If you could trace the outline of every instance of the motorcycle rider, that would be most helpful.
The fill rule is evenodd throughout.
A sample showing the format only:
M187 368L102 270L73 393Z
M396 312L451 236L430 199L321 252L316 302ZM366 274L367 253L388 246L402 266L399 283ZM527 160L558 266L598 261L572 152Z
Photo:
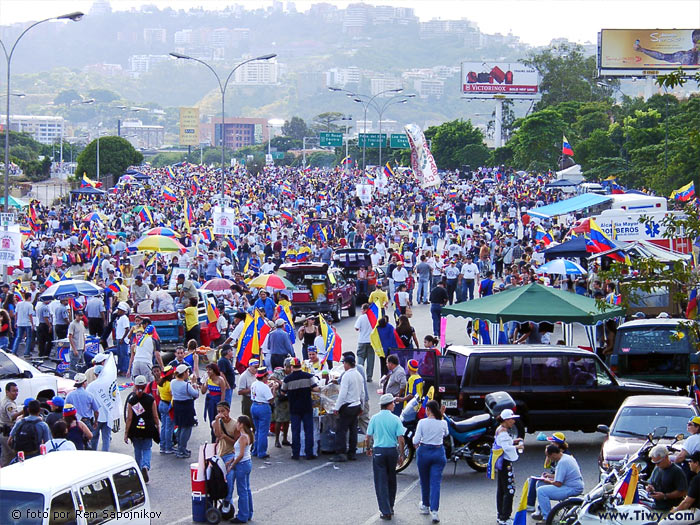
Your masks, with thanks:
M700 508L697 507L700 503L700 476L696 474L700 471L700 451L692 453L689 457L690 470L695 474L690 483L686 496L681 503L669 511L669 518L660 521L658 525L690 525L700 522ZM681 515L675 514L680 511L686 511ZM692 512L692 516L685 513Z
M539 503L541 514L533 514L532 519L536 521L545 521L551 509L551 499L560 501L583 492L584 485L579 465L572 455L564 454L564 451L557 444L553 443L546 446L545 454L548 460L557 464L553 478L546 474L542 485L537 488L537 499Z
M663 511L667 511L680 504L682 499L686 496L688 486L686 477L682 469L677 465L671 462L667 446L659 444L653 447L650 452L651 461L656 465L651 475L646 489L650 497L655 500L654 509Z

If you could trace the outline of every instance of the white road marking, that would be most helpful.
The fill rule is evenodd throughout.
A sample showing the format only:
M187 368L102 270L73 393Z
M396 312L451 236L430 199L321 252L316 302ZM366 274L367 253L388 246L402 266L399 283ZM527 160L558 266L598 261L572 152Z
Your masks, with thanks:
M405 497L418 485L420 480L416 479L415 481L411 483L411 484L398 494L395 501L395 505L397 504ZM370 525L376 522L380 518L380 513L376 513L376 514L369 518L363 525Z

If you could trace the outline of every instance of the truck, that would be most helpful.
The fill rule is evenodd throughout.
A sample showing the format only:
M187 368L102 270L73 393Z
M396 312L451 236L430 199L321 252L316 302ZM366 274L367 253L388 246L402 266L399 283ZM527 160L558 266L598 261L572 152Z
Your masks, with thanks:
M667 237L664 218L668 216L674 216L682 219L683 212L669 211L664 208L643 210L637 209L630 210L619 208L605 210L593 218L609 238L624 242L640 240L646 240L666 249L686 254L692 252L693 241L685 234L675 235L671 238Z

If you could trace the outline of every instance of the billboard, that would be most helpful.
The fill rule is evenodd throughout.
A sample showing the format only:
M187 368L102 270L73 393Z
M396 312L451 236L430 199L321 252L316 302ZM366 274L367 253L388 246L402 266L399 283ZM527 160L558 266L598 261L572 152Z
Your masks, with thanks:
M491 98L495 95L515 98L520 97L538 95L538 73L535 68L518 63L461 62L461 85L462 93L471 97L486 98Z
M180 119L179 144L182 146L199 146L199 112L198 108L188 108L182 107L179 109Z
M700 62L700 29L604 29L599 33L598 52L598 64L601 76L634 76L655 75L662 71L674 70L681 66L685 69L698 69Z

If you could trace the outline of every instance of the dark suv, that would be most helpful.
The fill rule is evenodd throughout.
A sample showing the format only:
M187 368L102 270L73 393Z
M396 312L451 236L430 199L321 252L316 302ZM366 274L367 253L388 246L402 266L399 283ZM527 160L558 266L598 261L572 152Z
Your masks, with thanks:
M616 377L596 355L588 351L570 347L543 345L481 345L477 346L450 346L440 360L438 377L456 377L457 384L442 380L437 383L441 401L448 409L455 409L461 416L484 412L484 397L492 391L507 391L517 403L517 411L528 431L553 430L569 430L593 432L599 424L609 425L623 401L630 395L678 395L677 390L647 382L627 380ZM453 366L455 373L447 373Z
M325 263L310 262L308 263L290 263L281 265L278 271L279 274L286 278L298 288L291 293L292 311L295 316L322 314L330 313L335 321L339 321L342 317L342 310L347 308L349 316L354 317L356 312L355 297L355 283L347 281L340 268L331 268Z

